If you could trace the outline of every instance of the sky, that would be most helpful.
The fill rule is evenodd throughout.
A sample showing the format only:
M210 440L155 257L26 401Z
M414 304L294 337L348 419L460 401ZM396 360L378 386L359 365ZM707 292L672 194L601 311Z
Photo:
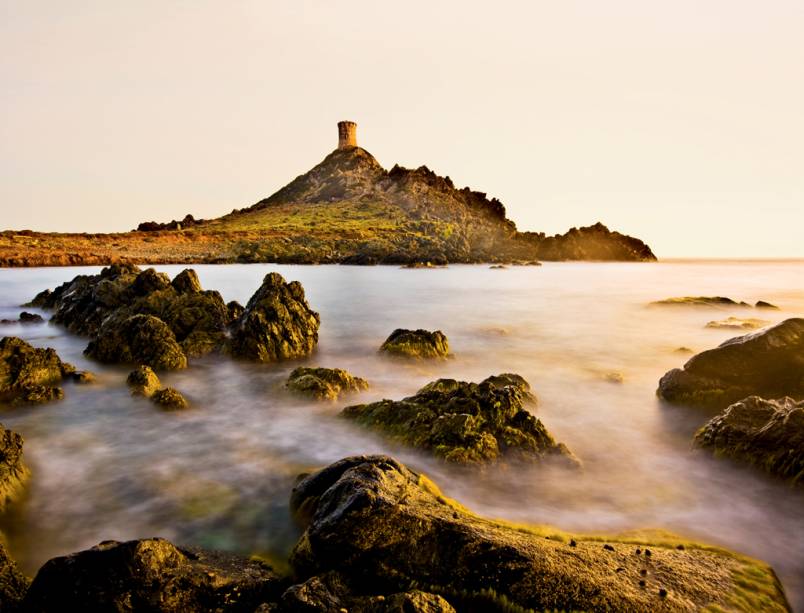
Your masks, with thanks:
M93 232L129 230L144 220L166 221L189 214L208 219L257 202L316 164L337 145L336 122L345 119L358 122L358 142L386 166L427 167L501 200L519 229L558 233L597 221L646 241L660 257L804 257L804 1L687 0L433 1L231 0L227 2L152 0L0 0L0 228Z

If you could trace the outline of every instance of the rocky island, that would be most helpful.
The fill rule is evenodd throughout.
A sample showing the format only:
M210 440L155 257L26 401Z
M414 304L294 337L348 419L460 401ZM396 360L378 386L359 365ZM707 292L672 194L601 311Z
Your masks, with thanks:
M387 171L368 151L358 146L353 122L340 122L338 131L347 130L350 138L339 138L338 148L317 165L269 197L216 219L198 220L188 214L183 220L164 223L142 222L134 232L107 234L66 234L8 230L0 233L0 266L106 265L117 262L156 263L225 263L242 262L380 264L530 262L540 260L652 261L656 259L650 248L638 239L615 232L600 223L573 229L562 235L549 236L538 232L519 232L500 201L468 188L457 188L449 177L441 177L424 165L414 170L396 166Z

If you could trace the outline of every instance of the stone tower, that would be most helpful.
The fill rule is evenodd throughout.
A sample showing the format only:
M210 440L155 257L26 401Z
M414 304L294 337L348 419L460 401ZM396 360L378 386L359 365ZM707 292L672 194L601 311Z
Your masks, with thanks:
M357 147L356 133L357 123L350 121L340 121L338 124L338 149L345 149L355 147Z

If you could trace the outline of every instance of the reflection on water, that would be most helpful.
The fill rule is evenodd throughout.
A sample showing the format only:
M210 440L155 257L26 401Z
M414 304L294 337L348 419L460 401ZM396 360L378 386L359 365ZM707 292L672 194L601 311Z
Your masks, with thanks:
M804 263L671 263L653 264L562 264L492 270L484 266L453 266L447 269L406 270L387 267L195 266L204 285L244 304L269 270L303 282L310 304L322 314L318 354L302 363L344 368L371 381L373 387L352 402L407 396L440 375L477 381L497 372L517 372L529 379L541 401L537 413L557 439L567 444L584 463L583 473L554 466L491 468L479 473L448 468L412 451L398 448L335 417L344 403L311 403L289 396L281 386L296 363L246 365L215 357L195 362L189 370L163 376L163 381L185 393L194 409L183 413L162 413L145 400L130 398L124 384L126 369L94 365L81 355L87 340L65 334L58 326L4 326L0 334L21 336L37 346L54 346L64 359L100 374L96 386L66 386L66 400L57 404L4 411L0 420L25 436L25 455L33 473L26 499L0 519L14 555L30 575L49 557L95 545L98 541L160 535L179 542L243 552L285 555L298 536L286 510L289 491L297 473L351 454L388 452L431 475L448 494L481 514L587 532L656 527L721 544L773 563L796 607L804 611L804 494L753 470L691 451L691 435L708 418L704 412L665 406L653 395L659 376L688 359L676 348L706 349L735 334L704 327L709 320L751 315L755 311L645 307L649 301L677 295L722 295L751 302L762 299L781 305L782 311L762 311L762 318L775 320L804 315ZM456 358L441 363L406 365L380 358L376 347L397 327L439 328L447 334ZM20 305L40 290L92 269L0 270L0 318L16 316ZM173 276L182 267L159 266Z

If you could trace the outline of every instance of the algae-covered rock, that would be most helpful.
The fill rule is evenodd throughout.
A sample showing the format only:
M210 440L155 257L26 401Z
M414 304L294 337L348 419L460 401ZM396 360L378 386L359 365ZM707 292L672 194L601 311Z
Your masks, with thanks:
M185 269L174 278L171 284L180 294L189 293L199 293L203 290L197 274L193 269Z
M149 315L135 315L124 318L116 316L106 320L98 332L96 339L90 342L85 352L90 357L106 363L141 364L147 365L156 370L169 370L185 368L187 364L187 359L170 328L159 318Z
M20 434L4 428L0 423L0 511L4 510L6 505L18 496L28 476L28 471L23 462L23 439Z
M540 420L523 408L523 403L533 397L526 381L518 375L502 374L485 380L479 384L443 378L430 383L413 395L400 401L384 400L373 403L346 407L340 415L362 425L381 432L402 443L429 451L446 461L460 463L478 463L494 461L503 458L538 459L551 454L575 461L565 446L555 442Z
M4 337L0 342L0 398L20 404L29 404L46 402L63 397L63 392L57 385L76 370L70 363L62 362L54 349L48 348L35 348L21 339L14 337Z
M729 317L723 320L717 320L711 321L706 324L706 328L721 329L744 330L755 330L763 327L769 324L769 321L755 318L745 318Z
M292 391L318 399L336 400L343 393L358 392L369 388L368 382L364 379L354 376L342 369L300 367L292 370L285 385Z
M151 399L153 403L166 410L179 410L186 409L189 405L187 401L182 394L173 388L167 387L168 388L161 389L152 394Z
M678 542L667 537L661 543L615 538L599 539L565 535L554 529L514 527L481 518L443 496L432 482L386 455L346 458L303 479L294 489L290 507L305 530L290 559L299 580L322 576L334 571L348 579L351 589L364 594L389 594L407 591L411 585L440 596L460 611L518 611L526 608L538 611L694 611L698 610L785 611L790 610L778 581L769 566L724 550L688 543L677 549ZM651 558L635 554L635 544L649 544ZM641 573L647 567L651 571L644 579Z
M158 377L151 367L142 365L129 374L127 378L127 384L129 387L132 395L139 395L147 397L151 397L154 393L160 389L161 383Z
M747 396L756 395L768 398L777 398L785 396L804 399L804 318L792 318L769 328L753 333L728 340L716 348L695 355L685 364L683 369L672 369L661 378L657 392L660 397L672 403L721 409Z
M768 472L797 483L804 482L804 401L798 402L789 397L776 400L767 400L754 395L731 405L722 413L711 420L695 434L695 444L702 448L709 449L719 456L730 457L740 461L752 464Z
M242 315L232 324L229 348L233 356L260 362L267 362L307 356L312 352L318 342L319 314L310 309L305 297L303 287L297 282L286 283L282 276L277 273L269 273L264 279L261 286L248 302Z
M263 563L228 554L178 547L163 539L156 538L128 542L106 541L88 550L52 559L44 564L35 577L23 602L26 611L144 611L164 613L184 613L188 611L230 611L240 613L252 613L261 603L276 601L287 585L270 567Z
M440 331L396 329L380 347L380 351L396 356L415 358L443 358L449 356L449 347L447 337Z
M3 543L0 540L0 611L7 612L17 611L20 604L30 584L30 580L19 571L14 561L9 555Z

